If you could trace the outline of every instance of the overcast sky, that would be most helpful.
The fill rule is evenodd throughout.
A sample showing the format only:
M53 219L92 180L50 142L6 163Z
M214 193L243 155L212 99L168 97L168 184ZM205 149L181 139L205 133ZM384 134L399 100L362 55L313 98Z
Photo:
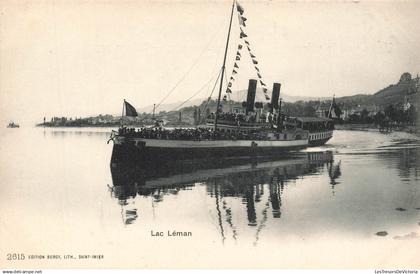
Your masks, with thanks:
M2 124L12 120L23 123L41 121L44 116L83 116L109 113L119 114L124 98L138 108L160 102L172 88L182 81L164 103L181 102L201 90L194 98L204 98L209 95L222 62L231 5L230 1L98 1L5 1L0 1L0 112ZM247 26L244 30L248 36L252 51L257 57L262 75L270 90L274 81L282 82L282 92L296 96L339 96L374 92L397 81L402 73L407 71L415 75L420 71L420 1L303 2L299 1L239 1L245 10ZM233 89L246 89L248 79L256 77L250 58L246 55L239 63L239 73ZM226 74L230 76L239 39L238 22L234 16Z

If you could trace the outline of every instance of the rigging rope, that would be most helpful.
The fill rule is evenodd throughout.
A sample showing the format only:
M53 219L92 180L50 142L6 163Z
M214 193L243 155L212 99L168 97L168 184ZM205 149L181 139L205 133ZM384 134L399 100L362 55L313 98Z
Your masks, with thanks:
M170 111L174 111L178 109L193 98L197 95L212 81L213 81L214 77L213 77L207 82L195 93L181 104L175 108ZM220 77L218 75L218 78L217 79ZM220 71L219 74L220 76ZM215 81L217 82L217 80Z
M202 113L204 113L204 116L206 111L207 111L208 105L211 99L211 97L215 89L221 74L221 70L220 70L217 78L214 85L212 90L210 96L209 96L205 106L204 107Z
M188 75L197 64L200 59L205 52L209 48L210 44L214 41L214 39L219 32L220 32L222 28L219 27L209 41L206 46L196 59L192 65L187 71L175 85L164 97L155 107L155 110L168 98L179 85Z

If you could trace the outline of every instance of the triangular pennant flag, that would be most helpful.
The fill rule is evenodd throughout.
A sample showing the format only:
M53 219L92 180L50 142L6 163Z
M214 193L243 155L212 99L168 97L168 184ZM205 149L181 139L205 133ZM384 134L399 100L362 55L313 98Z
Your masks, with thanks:
M241 40L243 38L249 37L242 31L241 30L240 36Z
M228 88L227 87L226 93L232 93L232 91Z
M232 75L234 75L238 73L236 72L238 71L234 70L232 71Z
M246 39L245 42L245 44L249 45L249 43ZM248 49L249 49L249 48L248 47Z
M246 18L242 16L241 15L241 20L244 22L248 19Z
M265 95L265 98L267 101L271 99L270 98L268 95Z
M257 75L261 80L262 76L258 73L257 74Z
M235 62L234 66L235 68L239 68L236 62Z
M239 51L237 51L236 55L241 57L241 55Z
M258 61L257 61L253 59L252 62L253 60L253 64L256 64L254 65L258 64Z
M244 12L244 10L241 5L237 2L236 3L237 11L242 15Z
M255 66L256 71L260 72L259 68Z
M238 50L242 49L243 46L240 44L238 44Z
M232 87L232 82L229 82L228 85L228 87Z
M267 91L267 88L262 88L264 93L268 92Z
M264 82L263 83L261 79L260 82L262 86L266 86Z
M235 79L232 75L230 78L230 81L234 81Z
M251 53L250 54L251 58L256 58L256 56Z
M240 61L240 56L236 56L236 61Z
M246 27L245 22L246 18L241 16L242 15L238 14L238 18L239 24L245 27ZM245 20L242 19L245 18Z
M226 101L227 100L227 96L225 94L223 97L223 101Z

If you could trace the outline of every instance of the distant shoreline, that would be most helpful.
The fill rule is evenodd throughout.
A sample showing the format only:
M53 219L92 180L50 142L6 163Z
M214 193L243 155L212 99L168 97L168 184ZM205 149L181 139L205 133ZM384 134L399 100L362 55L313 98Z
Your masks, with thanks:
M361 131L375 131L379 132L379 128L378 125L372 124L339 124L335 125L335 130L342 130ZM397 126L393 128L392 127L392 131L404 132L413 133L419 132L418 128L415 126Z

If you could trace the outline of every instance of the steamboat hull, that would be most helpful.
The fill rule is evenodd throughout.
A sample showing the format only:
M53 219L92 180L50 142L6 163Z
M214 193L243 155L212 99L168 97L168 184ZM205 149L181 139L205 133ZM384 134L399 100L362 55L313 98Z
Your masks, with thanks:
M189 141L161 140L134 138L115 137L114 142L111 160L111 165L119 164L152 162L173 161L182 161L198 159L241 157L276 156L280 156L289 151L296 151L308 147L308 140L274 141L247 140L235 141L228 140L224 141Z

